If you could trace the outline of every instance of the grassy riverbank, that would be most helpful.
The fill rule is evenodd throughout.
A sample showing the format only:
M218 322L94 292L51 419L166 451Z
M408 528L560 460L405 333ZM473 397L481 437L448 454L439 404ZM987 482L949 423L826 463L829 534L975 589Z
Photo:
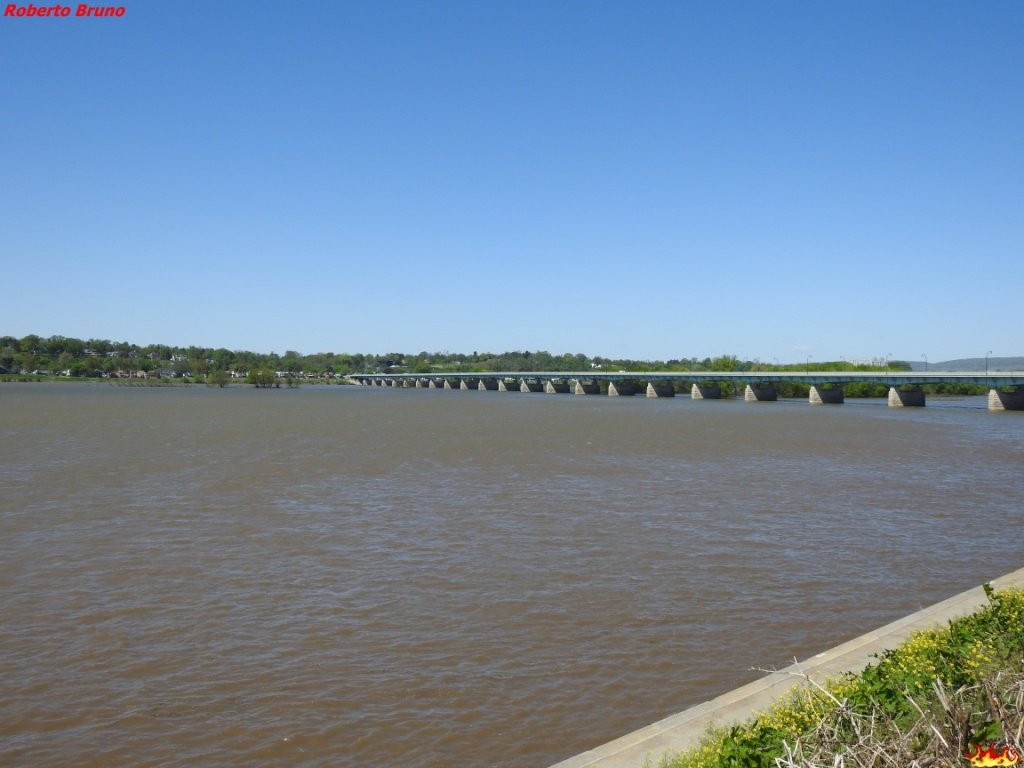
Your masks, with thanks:
M993 590L986 586L989 605L971 615L951 621L946 627L918 633L859 673L821 684L795 688L788 697L752 721L734 727L710 732L702 745L666 763L671 768L816 768L820 766L843 766L847 768L957 768L970 765L963 755L975 745L999 742L1024 751L1024 589Z

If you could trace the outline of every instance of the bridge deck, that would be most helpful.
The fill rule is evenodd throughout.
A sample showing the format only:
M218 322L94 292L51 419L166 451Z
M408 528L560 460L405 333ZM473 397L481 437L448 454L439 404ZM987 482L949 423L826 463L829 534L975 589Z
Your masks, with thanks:
M703 382L716 381L733 381L746 384L786 382L799 382L811 385L871 382L894 386L946 383L951 384L972 384L995 388L1011 386L1024 386L1024 372L919 372L811 371L805 372L783 371L620 371L616 372L590 371L566 372L536 371L529 372L394 373L354 374L350 377L359 380L385 380L446 379L451 380L506 379L540 381L581 381L586 382L609 381Z

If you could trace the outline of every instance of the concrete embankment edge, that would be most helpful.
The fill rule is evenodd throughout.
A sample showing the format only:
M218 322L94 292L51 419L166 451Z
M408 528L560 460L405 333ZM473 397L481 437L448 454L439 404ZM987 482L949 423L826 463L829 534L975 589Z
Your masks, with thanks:
M858 672L876 660L875 655L897 646L914 632L944 625L951 619L972 613L988 603L981 585L900 619L854 639L708 701L558 763L550 768L642 768L646 762L656 766L661 758L696 746L709 727L731 725L749 719L757 712L765 709L807 677L819 682L846 672ZM989 582L997 589L1013 586L1024 587L1024 567Z

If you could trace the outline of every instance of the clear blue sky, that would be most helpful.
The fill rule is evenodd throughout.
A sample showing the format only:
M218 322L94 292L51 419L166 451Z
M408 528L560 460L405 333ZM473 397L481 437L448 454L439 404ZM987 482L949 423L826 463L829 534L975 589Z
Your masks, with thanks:
M912 360L1024 354L1024 2L416 2L124 0L123 19L0 19L0 269L0 334L38 334L299 353L537 350L647 359L732 354L769 361L892 356Z

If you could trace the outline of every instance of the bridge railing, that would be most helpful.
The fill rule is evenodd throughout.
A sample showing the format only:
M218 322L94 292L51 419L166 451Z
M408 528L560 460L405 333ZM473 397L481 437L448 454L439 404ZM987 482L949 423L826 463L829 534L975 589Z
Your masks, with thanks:
M936 384L970 384L995 388L1024 386L1024 372L987 372L817 371L798 372L792 371L621 371L615 372L591 371L560 372L556 371L515 371L507 372L409 373L379 373L353 374L350 379L383 380L445 379L457 381L468 379L488 379L597 382L620 381L694 382L733 381L746 384L763 383L797 382L811 385L871 382L893 386Z

